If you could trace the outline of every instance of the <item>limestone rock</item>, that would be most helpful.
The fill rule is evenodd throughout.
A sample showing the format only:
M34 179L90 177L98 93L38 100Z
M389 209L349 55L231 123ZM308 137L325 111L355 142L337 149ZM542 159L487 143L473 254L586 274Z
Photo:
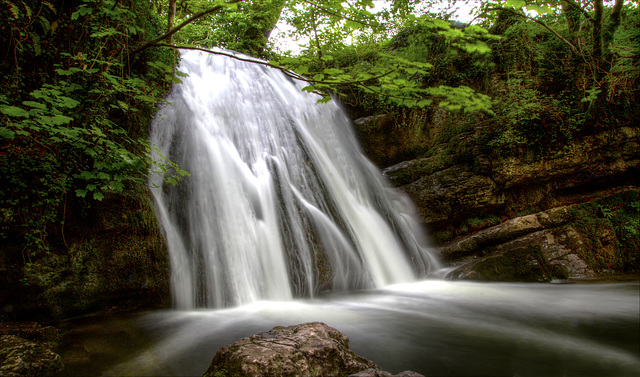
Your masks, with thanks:
M309 376L345 376L369 369L380 369L375 363L356 355L350 350L348 337L337 330L319 321L286 327L278 326L267 332L244 338L231 345L221 348L215 355L211 365L204 375L205 377L224 376L276 376L280 377L295 376L304 377Z
M349 376L350 377L424 377L424 375L411 371L405 371L394 375L388 372L377 369L367 369L367 370L356 373Z
M0 338L0 360L2 360L0 367L0 375L10 377L51 377L61 375L64 369L61 357L49 349L42 345L22 338L15 335L2 335Z
M486 210L504 204L504 198L495 182L488 176L475 174L460 165L456 165L421 178L409 184L399 187L402 191L406 192L417 206L420 214L426 223L433 223L469 214L469 211L480 209Z
M548 158L529 160L513 157L504 159L496 163L493 168L493 177L498 184L506 189L511 187L527 185L534 182L538 185L552 181L565 188L573 187L597 180L601 180L631 171L636 170L640 167L640 128L622 127L621 128L603 132L574 141L568 149L560 150Z
M569 224L562 227L533 232L501 244L480 249L476 257L466 261L448 273L447 278L454 280L510 281L519 281L542 282L556 279L579 278L590 277L596 275L579 256L584 246L579 233Z

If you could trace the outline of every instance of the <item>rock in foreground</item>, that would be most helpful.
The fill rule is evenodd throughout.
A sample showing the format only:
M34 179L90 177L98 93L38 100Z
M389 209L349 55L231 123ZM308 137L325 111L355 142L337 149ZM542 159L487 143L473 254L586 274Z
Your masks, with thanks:
M49 349L42 345L14 335L2 335L0 338L0 376L13 377L49 377L61 375L64 369L60 356L56 354Z
M278 326L267 332L254 335L222 348L216 353L211 364L204 377L226 376L231 377L240 376L285 377L330 376L334 377L347 376L358 373L357 376L380 376L391 377L389 373L381 371L379 366L371 361L356 355L350 350L348 337L337 330L321 322L312 322L286 327ZM412 372L403 372L397 376L418 377L422 375Z

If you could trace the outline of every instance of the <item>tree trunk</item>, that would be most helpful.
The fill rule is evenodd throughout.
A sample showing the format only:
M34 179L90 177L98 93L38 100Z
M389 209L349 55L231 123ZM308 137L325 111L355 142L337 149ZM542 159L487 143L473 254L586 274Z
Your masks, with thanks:
M168 32L173 28L175 19L176 9L176 0L169 0L168 13L168 17L167 32ZM173 35L174 34L170 35L168 39L168 43L171 44L173 43Z

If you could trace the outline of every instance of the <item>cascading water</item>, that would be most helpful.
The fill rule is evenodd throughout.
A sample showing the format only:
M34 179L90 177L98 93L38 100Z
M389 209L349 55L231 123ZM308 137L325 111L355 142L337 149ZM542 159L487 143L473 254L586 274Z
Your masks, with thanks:
M260 300L286 300L293 297L312 296L317 292L380 287L390 284L410 281L425 274L438 263L429 254L406 199L386 186L377 170L362 154L345 113L333 102L318 105L316 95L300 91L306 84L291 79L275 69L218 55L192 51L183 53L179 70L190 75L176 85L152 125L151 140L159 151L192 175L176 187L166 184L162 175L154 175L151 184L157 206L157 215L166 232L171 262L173 294L177 308L234 306Z

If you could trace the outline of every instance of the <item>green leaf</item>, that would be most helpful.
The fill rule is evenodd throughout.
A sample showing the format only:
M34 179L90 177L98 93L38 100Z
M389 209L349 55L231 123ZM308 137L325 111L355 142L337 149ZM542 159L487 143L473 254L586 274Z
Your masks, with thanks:
M24 117L28 118L30 116L29 112L19 107L2 105L1 107L0 105L0 112L8 116L17 117Z
M92 13L93 10L86 5L81 5L71 16L71 20L76 20L81 16L87 15Z
M15 132L12 131L5 128L1 129L0 130L0 137L7 139L13 139L15 135Z
M22 104L25 104L23 105L28 106L43 110L46 110L47 108L48 107L44 104L38 102L30 101L23 101Z
M100 191L94 191L93 193L93 197L95 200L102 201L103 197L104 199L104 194Z

